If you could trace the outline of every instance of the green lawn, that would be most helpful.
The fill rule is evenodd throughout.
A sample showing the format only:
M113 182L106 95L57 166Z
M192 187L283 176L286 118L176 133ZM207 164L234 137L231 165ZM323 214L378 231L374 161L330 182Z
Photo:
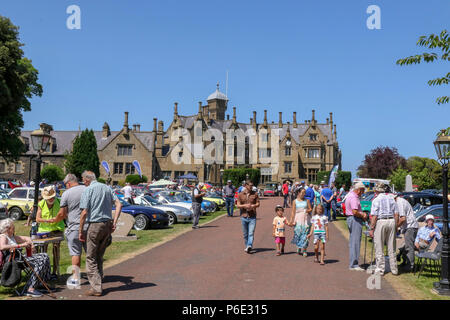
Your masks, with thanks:
M423 299L444 300L450 300L450 297L443 297L432 293L431 290L433 287L433 282L437 282L440 280L434 271L433 274L433 278L430 273L425 266L425 268L419 279L417 276L418 274L417 272L415 276L413 273L400 273L395 279L406 283L410 285L414 288L418 290ZM371 249L373 244L370 238L368 238L367 245L367 250L366 263L370 262ZM348 232L348 228L346 222L346 218L342 217L338 217L338 222L342 228ZM361 242L362 251L364 247L365 235L363 234ZM360 263L363 257L361 253Z
M137 235L138 239L139 240L122 242L114 242L107 249L104 258L106 268L112 260L123 258L126 255L143 249L148 246L163 241L170 237L172 237L192 227L192 223L182 224L176 224L168 228L144 230L140 231L133 230L129 233ZM71 265L71 258L68 251L67 242L63 241L61 245L60 271L62 276L58 283L60 284L64 284L68 276L66 272L67 268ZM219 216L225 215L226 211L218 211L200 217L200 225L208 222ZM29 227L24 226L25 221L15 221L16 233L18 235L29 235ZM4 299L15 295L14 290L10 288L0 287L0 299ZM82 255L82 264L81 269L84 270L85 264L85 254ZM48 250L51 260L51 244Z

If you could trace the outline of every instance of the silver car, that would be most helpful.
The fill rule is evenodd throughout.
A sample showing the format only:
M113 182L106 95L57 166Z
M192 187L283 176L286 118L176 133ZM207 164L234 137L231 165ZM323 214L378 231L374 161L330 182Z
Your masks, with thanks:
M184 222L192 222L193 215L190 210L181 206L161 204L151 197L147 195L140 195L133 199L136 205L150 206L164 211L169 215L169 226L175 223Z

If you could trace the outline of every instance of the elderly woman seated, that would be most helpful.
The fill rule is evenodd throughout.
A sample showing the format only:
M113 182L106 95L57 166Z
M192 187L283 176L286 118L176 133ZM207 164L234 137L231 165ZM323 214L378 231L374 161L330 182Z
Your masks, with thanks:
M38 254L34 254L30 257L25 257L26 260L34 270L30 279L27 284L28 288L25 288L27 296L36 297L43 296L36 288L38 281L37 273L43 281L47 281L50 277L50 261L48 255L45 253L40 253ZM6 252L25 247L33 248L33 244L31 238L26 236L19 236L15 235L15 227L12 219L8 218L0 221L0 249L1 251L5 250Z
M420 251L426 250L430 245L435 238L438 242L441 238L441 234L439 228L434 225L434 216L430 214L425 216L426 225L419 229L415 241L415 247Z

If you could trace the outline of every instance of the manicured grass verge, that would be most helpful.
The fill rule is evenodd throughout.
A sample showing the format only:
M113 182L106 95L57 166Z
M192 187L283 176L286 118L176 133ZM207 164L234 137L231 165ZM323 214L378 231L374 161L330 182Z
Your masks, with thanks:
M132 241L113 242L107 249L104 258L104 268L132 257L139 253L143 252L159 243L172 239L178 235L191 229L192 223L185 224L175 224L168 228L144 230L140 231L133 230L129 233L137 235L138 240ZM61 242L61 253L60 266L61 278L58 284L64 284L68 275L66 271L71 265L71 258L67 246L67 241ZM227 211L217 211L200 217L200 225L207 223L218 217L224 215ZM15 221L16 235L29 235L29 227L24 226L25 221ZM11 288L0 287L0 299L3 299L15 296L15 291ZM85 255L83 252L81 269L84 271L85 263ZM51 250L51 244L48 250L52 261Z
M450 297L443 297L433 293L430 291L433 287L433 282L438 282L439 280L434 272L431 278L430 272L425 268L419 279L416 272L416 276L412 273L402 273L399 267L400 274L396 276L391 275L390 273L385 275L384 278L406 299L416 299L439 300L450 300ZM348 237L348 229L345 217L339 217L337 223L337 227ZM373 242L368 239L367 244L366 263L370 263L370 258ZM364 247L365 235L363 234L361 242L361 251L360 262L361 264L364 252Z

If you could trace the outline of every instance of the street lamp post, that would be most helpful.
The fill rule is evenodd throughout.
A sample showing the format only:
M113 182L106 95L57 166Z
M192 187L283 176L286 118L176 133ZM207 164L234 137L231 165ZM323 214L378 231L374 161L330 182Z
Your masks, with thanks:
M435 282L433 290L440 295L450 296L450 280L449 276L450 264L450 249L448 219L448 166L450 158L450 136L445 134L447 133L443 129L434 143L437 155L438 158L442 166L443 172L443 233L442 231L443 238L443 243L441 257L441 282Z
M37 212L38 202L39 190L40 178L41 180L40 173L41 165L42 161L41 157L41 153L46 150L51 138L49 132L45 131L41 128L41 129L36 130L31 133L31 137L33 149L38 153L36 160L35 158L36 163L35 184L34 198L33 211L32 215L35 220Z
M222 191L223 187L223 177L224 169L220 169L220 188Z

